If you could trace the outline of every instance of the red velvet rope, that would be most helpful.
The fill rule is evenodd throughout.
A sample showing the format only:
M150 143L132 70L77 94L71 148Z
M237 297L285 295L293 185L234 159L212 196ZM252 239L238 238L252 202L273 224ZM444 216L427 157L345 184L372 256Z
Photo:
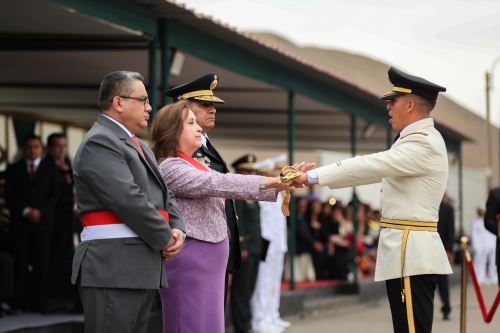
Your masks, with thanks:
M469 270L471 274L471 278L474 285L475 291L483 317L483 318L486 323L490 323L493 317L500 302L500 288L498 291L494 302L489 312L488 312L484 302L484 299L482 294L481 289L477 280L475 270L472 262L467 250L467 253L465 253Z

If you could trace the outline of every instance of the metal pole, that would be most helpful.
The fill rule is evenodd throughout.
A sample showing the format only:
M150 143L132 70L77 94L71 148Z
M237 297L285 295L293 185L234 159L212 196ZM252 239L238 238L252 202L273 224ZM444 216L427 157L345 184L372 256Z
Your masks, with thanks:
M157 52L159 44L157 36L153 36L150 42L149 47L149 96L150 104L152 108L150 115L150 125L157 112L158 104L158 89L157 66Z
M487 148L486 146L487 152L487 164L489 171L487 175L487 192L492 186L492 175L493 169L492 164L491 141L490 114L490 74L487 70L485 74L486 88L486 117L485 121L486 129L486 138Z
M295 289L294 265L294 259L296 252L296 232L295 199L293 191L291 194L290 215L289 217L291 233L289 248L290 270L290 289L293 290ZM289 166L294 164L295 136L295 93L292 91L288 91L288 146Z
M159 32L158 32L160 40L161 56L161 78L160 76L162 90L161 95L161 106L168 104L168 98L164 93L168 90L170 67L169 41L168 34L168 21L164 18L159 19Z
M10 161L10 133L9 128L10 116L6 115L5 118L5 130L6 154L7 158L6 161L6 165L8 165Z
M461 278L461 296L460 319L460 333L466 333L466 319L467 297L467 261L466 254L467 256L468 239L466 236L462 236L460 240L461 242L462 255Z
M353 250L352 248L353 256L353 268L352 275L353 277L352 282L356 283L357 281L357 238L357 234L359 229L359 225L357 217L357 204L356 187L353 187L352 204L352 215L354 233L353 234ZM357 125L357 118L353 113L351 116L351 151L353 158L357 153L357 137L356 133Z

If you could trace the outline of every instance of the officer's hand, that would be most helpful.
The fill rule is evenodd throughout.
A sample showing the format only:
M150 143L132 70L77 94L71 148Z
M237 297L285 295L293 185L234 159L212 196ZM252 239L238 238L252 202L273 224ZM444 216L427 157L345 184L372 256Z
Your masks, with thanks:
M323 244L320 242L317 241L313 243L313 248L316 252L320 253L323 252L324 248Z
M241 251L241 260L242 262L246 262L248 258L249 254L248 250L244 249L242 250Z
M302 163L297 163L292 166L293 167L298 170L305 173L306 172L315 168L316 168L316 163L304 162L300 162Z
M305 173L296 178L292 184L294 186L298 188L307 186L308 184L309 186L308 177L307 173Z
M30 221L34 223L40 223L41 217L41 212L40 210L36 208L28 207L27 211L26 209L25 217Z
M452 265L453 266L455 255L453 251L447 251L448 261L449 259L450 265Z

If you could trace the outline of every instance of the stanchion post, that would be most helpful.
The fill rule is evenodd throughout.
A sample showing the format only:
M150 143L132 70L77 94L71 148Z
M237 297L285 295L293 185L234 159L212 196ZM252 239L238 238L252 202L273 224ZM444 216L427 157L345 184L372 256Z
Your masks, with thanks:
M466 319L467 297L467 257L466 259L468 248L468 237L462 236L460 239L462 252L461 261L461 297L460 320L460 333L466 333Z

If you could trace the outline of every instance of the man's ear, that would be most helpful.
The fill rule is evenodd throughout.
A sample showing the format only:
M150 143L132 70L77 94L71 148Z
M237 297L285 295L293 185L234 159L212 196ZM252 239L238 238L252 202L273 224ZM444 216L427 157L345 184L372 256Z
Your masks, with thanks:
M407 109L408 113L411 113L415 111L417 105L415 99L411 98L407 98Z
M123 112L123 108L122 104L123 100L118 96L114 96L112 101L113 109L120 113Z

